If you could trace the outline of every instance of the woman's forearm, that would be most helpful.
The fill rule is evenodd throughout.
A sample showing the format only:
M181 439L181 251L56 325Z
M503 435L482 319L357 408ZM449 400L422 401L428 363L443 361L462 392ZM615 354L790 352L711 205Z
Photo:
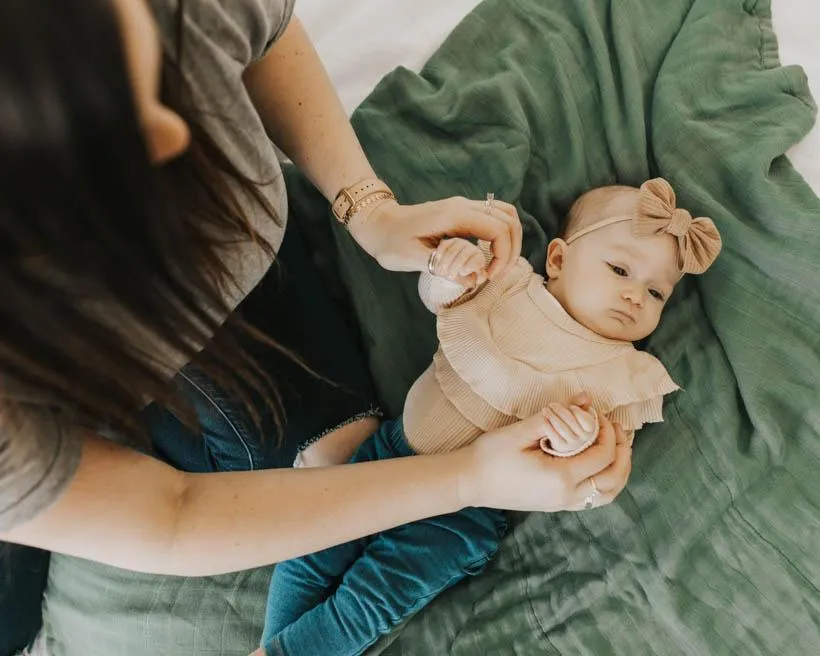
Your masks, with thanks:
M199 474L184 474L156 460L100 438L87 437L80 467L68 489L50 509L0 538L139 571L178 575L213 575L277 562L418 519L459 510L468 494L459 488L460 478L471 466L467 452L406 458L328 468Z
M331 546L425 517L457 511L461 506L456 473L462 467L464 454L453 453L434 457L422 456L335 467L191 476L180 511L173 551L176 571L186 570L190 573L212 572L218 563L200 548L202 544L212 545L219 554L220 568L236 569L276 562Z
M0 540L26 544L134 570L181 575L209 575L276 562L415 520L474 506L552 512L585 508L594 477L596 505L608 503L624 488L631 468L631 449L622 431L603 416L597 442L574 458L546 457L537 442L546 430L543 412L484 436L468 447L446 454L410 457L329 468L186 475L154 459L98 437L86 435L81 463L70 485L53 506L21 526L0 535ZM583 405L589 401L580 396L573 403Z
M294 18L283 35L264 58L250 66L245 74L245 82L251 97L272 139L308 177L327 199L332 201L340 190L374 174L354 132L339 98L332 85L326 71L300 21Z

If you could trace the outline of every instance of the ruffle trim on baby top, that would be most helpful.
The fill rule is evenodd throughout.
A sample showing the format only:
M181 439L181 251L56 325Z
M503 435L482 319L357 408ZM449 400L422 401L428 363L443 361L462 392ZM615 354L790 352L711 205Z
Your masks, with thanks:
M662 421L663 396L679 389L661 362L650 354L636 350L631 343L605 338L591 331L573 319L545 288L543 278L534 273L526 262L522 260L501 280L487 284L480 294L466 302L442 311L437 322L440 347L434 358L436 377L445 395L463 415L486 431L507 424L510 417L523 418L533 415L553 402L566 404L576 394L586 391L591 396L593 410L619 423L626 430L638 430L645 423Z

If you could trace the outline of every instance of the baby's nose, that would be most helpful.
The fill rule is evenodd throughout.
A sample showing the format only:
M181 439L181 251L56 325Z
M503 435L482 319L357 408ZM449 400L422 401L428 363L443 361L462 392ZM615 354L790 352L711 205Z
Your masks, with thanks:
M627 301L639 307L642 307L644 303L644 296L643 291L636 288L627 288L622 294L622 298Z

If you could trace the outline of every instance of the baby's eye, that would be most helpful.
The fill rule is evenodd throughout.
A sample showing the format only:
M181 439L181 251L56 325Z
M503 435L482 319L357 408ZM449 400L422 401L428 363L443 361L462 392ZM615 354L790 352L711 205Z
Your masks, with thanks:
M619 266L611 264L608 264L611 270L617 275L621 277L627 277L628 273L625 269Z
M649 290L650 295L654 297L656 299L662 302L666 299L664 296L660 291L652 289L653 290Z

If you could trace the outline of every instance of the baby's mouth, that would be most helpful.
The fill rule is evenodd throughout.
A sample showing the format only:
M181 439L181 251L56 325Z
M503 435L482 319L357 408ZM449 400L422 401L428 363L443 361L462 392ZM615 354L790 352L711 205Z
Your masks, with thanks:
M624 323L629 323L633 324L636 323L636 319L632 313L623 310L617 309L613 309L612 312L616 317Z

